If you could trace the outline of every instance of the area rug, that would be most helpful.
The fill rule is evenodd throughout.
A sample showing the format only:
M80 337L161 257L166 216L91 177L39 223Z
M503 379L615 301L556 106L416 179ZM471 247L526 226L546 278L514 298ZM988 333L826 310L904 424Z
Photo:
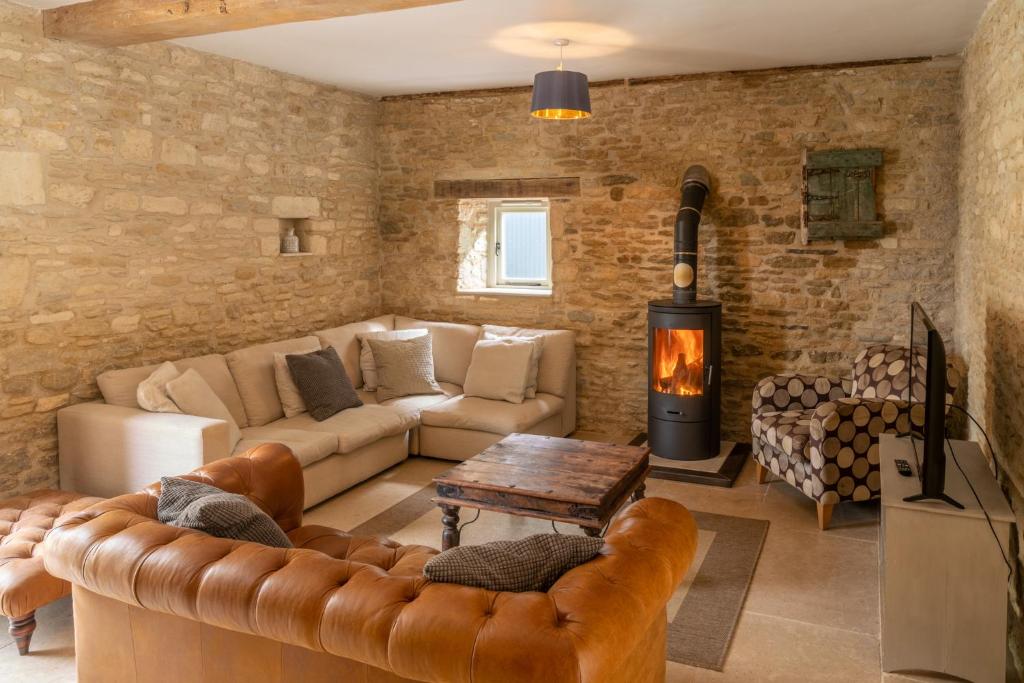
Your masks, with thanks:
M668 604L668 660L681 664L721 671L768 529L768 521L692 511L700 530L697 555L692 566ZM354 535L378 535L392 538L401 543L416 543L439 547L441 529L440 512L431 499L436 493L431 484L350 530ZM475 522L468 509L461 544L466 545L552 532L551 522L484 511ZM555 529L561 533L581 533L577 527L559 523ZM678 500L685 500L685 492L681 488ZM670 481L665 486L682 486Z

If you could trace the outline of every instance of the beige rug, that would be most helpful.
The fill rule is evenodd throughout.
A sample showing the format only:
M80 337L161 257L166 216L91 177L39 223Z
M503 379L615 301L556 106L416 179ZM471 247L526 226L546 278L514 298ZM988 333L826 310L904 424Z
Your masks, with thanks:
M668 659L672 662L721 671L768 529L767 521L692 511L700 529L697 557L668 604ZM401 543L416 543L438 547L440 539L440 510L430 501L435 492L431 484L352 529L352 534L387 536ZM463 545L551 532L552 523L541 520L485 512L474 522L475 511L464 510ZM581 533L580 529L559 523L556 528L561 533Z

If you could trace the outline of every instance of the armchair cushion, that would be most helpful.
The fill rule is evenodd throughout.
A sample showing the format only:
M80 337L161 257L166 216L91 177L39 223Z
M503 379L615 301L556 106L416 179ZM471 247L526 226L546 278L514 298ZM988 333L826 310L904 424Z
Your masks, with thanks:
M852 397L873 398L909 401L910 370L908 364L910 348L880 344L871 346L860 352L854 361ZM924 362L919 351L916 360L923 367ZM920 389L923 394L923 384ZM922 395L918 400L924 400Z
M760 381L754 391L752 401L753 413L814 409L820 403L847 396L842 380L824 377L796 374L769 376Z

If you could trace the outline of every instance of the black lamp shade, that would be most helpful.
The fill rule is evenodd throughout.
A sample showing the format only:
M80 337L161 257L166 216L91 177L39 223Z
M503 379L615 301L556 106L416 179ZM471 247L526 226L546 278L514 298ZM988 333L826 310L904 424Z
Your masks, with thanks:
M543 119L573 119L588 118L591 114L588 79L584 73L560 70L538 72L535 77L531 110L531 116Z

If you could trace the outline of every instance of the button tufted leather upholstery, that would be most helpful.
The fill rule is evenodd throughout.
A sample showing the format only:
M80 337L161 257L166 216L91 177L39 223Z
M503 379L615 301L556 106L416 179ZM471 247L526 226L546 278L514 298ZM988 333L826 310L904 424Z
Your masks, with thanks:
M654 497L631 505L611 524L601 556L563 575L547 593L503 593L425 580L422 565L438 551L420 546L402 546L387 540L356 537L326 527L301 525L303 473L285 447L273 444L203 467L188 476L250 497L280 523L297 547L287 550L211 537L196 531L166 526L155 520L157 487L113 499L63 521L47 538L46 569L74 583L79 680L142 681L144 671L162 670L162 680L243 678L254 670L255 680L309 680L322 672L325 680L515 682L664 681L665 605L694 557L698 529L685 507ZM177 675L159 667L166 649L153 646L167 633L179 634L173 658ZM129 641L112 648L107 642L119 636Z
M49 490L40 490L17 497L0 501L0 614L14 618L29 614L38 608L68 594L71 588L66 581L49 575L43 566L42 541L58 519L64 515L78 512L102 500L70 492Z

